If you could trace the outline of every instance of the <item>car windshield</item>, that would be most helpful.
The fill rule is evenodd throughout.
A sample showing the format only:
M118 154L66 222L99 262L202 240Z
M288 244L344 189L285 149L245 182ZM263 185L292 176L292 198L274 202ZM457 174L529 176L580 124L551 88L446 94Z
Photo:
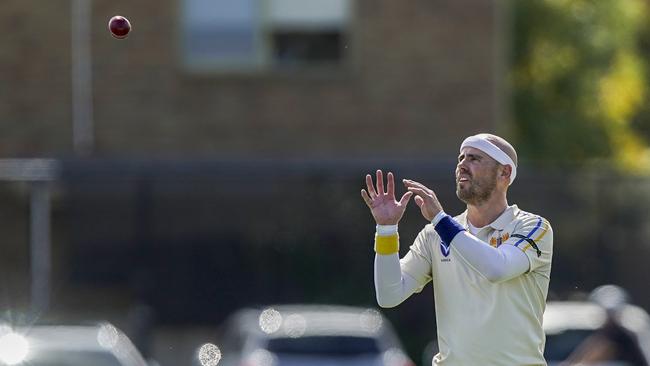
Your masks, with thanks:
M277 354L314 354L336 356L346 356L368 354L375 354L380 352L375 339L366 337L340 336L308 336L297 338L277 338L269 340L267 347L268 350Z
M566 359L576 347L582 343L589 335L593 333L593 330L579 329L571 329L555 334L549 334L546 339L545 354L545 359L549 361L561 361Z

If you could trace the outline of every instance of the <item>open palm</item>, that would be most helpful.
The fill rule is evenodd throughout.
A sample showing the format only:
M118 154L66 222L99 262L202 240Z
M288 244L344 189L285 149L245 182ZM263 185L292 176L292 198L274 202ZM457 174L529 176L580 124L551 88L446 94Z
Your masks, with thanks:
M399 222L403 215L407 204L414 192L406 192L398 202L395 197L395 191L394 176L390 171L387 175L387 179L386 190L384 190L383 174L381 170L377 170L376 175L376 189L370 174L366 175L367 192L364 188L361 191L362 198L370 209L375 220L378 225L393 225Z

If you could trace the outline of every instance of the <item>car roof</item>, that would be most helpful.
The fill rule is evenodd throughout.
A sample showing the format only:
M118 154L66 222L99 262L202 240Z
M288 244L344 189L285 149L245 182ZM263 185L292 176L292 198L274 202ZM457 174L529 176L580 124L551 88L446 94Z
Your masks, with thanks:
M124 343L124 335L117 328L107 325L41 325L14 327L13 331L24 336L30 341L30 345L37 347L52 348L70 350L77 349L77 350L100 351L110 348L119 342Z
M125 365L147 365L142 356L126 335L112 324L106 322L92 325L38 325L11 327L4 325L0 325L0 332L12 332L22 335L27 341L31 349L47 352L85 352L110 353Z
M543 319L543 325L544 329L547 334L556 334L569 329L576 329L591 330L596 329L603 325L606 319L606 313L604 309L594 303L583 301L552 301L547 303ZM636 332L647 331L650 327L650 317L647 312L638 306L632 305L626 305L621 314L621 323L627 328Z
M98 341L99 327L77 326L62 326L48 325L46 326L40 326L22 327L14 328L13 331L29 339L32 346L62 349L80 349L92 351L105 349Z
M302 336L336 335L359 336L375 336L384 331L389 325L383 315L376 309L350 306L332 305L320 305L287 304L283 305L274 305L262 308L249 308L241 310L235 315L237 326L251 332L258 333L262 336L271 338L286 337L288 332L271 332L265 335L260 328L259 322L262 312L269 309L277 311L281 316L282 328L290 333L292 327L298 328Z

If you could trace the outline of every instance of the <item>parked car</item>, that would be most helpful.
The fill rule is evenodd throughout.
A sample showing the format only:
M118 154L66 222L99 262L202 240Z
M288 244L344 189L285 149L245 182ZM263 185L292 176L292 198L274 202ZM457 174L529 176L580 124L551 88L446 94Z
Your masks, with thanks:
M39 325L20 327L0 326L0 365L53 366L145 366L149 365L143 358L140 353L125 334L109 323L77 326L69 325Z
M219 331L214 344L219 347L221 359L215 360L214 346L211 352L212 358L206 358L201 348L197 349L194 361L196 365L213 366L218 362L219 366L415 366L403 349L400 342L388 321L378 310L353 307L320 305L281 305L260 309L247 308L239 311L229 317Z
M544 328L546 335L545 357L549 366L558 365L564 360L586 339L595 331L603 326L607 316L604 308L592 302L582 301L556 301L548 303L544 316ZM650 360L650 317L646 311L635 305L627 304L622 307L620 315L620 324L637 337L641 350L646 360ZM614 361L610 365L626 365L628 364Z

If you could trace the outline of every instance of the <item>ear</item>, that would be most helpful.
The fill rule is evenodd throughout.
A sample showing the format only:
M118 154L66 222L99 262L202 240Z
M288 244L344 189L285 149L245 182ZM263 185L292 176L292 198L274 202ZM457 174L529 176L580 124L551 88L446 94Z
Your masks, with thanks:
M512 167L509 165L502 165L501 173L501 177L509 181L512 173Z

